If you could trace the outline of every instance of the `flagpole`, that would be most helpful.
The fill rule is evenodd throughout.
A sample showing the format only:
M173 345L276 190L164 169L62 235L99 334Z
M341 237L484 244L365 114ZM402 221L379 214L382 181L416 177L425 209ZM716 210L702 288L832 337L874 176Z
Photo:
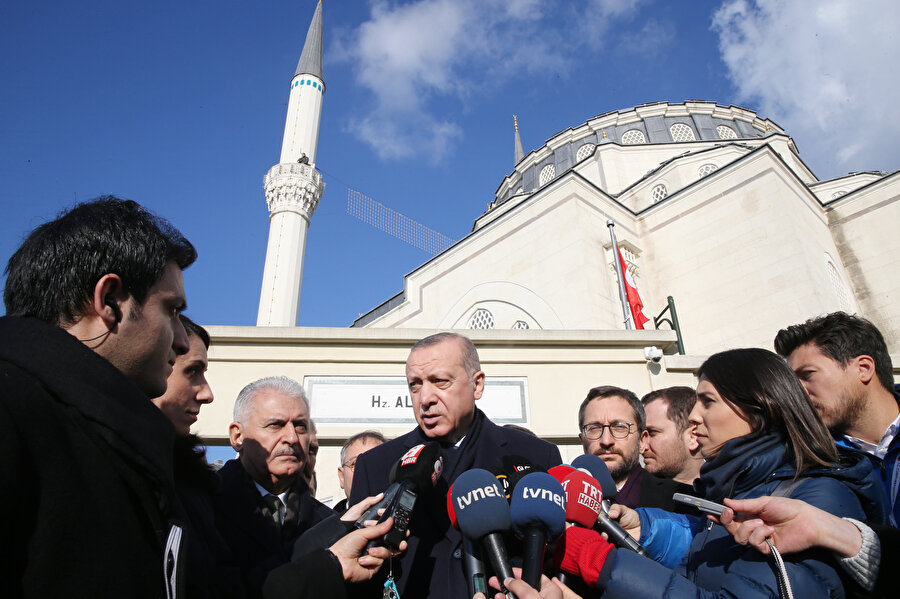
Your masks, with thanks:
M614 229L615 224L613 220L609 219L607 223L611 239L618 284L619 295L625 319L624 322L627 330L635 329L631 312L627 297L624 280L624 274L622 271L620 256Z

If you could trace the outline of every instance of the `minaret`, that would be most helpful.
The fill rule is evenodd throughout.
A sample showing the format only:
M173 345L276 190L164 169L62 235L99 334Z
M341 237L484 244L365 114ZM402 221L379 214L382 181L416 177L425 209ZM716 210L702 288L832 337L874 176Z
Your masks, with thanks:
M517 122L517 116L513 114L514 118L514 122L515 136L514 142L515 146L514 151L514 166L518 164L524 157L524 153Z
M279 164L273 166L265 176L264 185L270 218L270 227L258 316L257 326L297 326L306 238L309 223L324 190L321 174L314 169L324 89L322 66L323 45L322 4L319 0L306 39L296 72L291 80L287 115ZM308 162L299 163L304 153Z

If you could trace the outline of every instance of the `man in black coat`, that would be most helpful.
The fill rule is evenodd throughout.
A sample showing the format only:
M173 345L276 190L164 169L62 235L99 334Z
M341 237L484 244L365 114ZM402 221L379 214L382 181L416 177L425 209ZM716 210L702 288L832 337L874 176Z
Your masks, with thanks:
M182 529L175 519L172 465L173 425L149 400L163 393L176 356L187 351L188 340L178 316L185 303L181 271L197 258L193 246L168 224L133 202L106 197L76 207L33 231L8 262L4 300L8 316L0 318L0 510L4 515L0 538L5 557L0 564L0 597L151 597L180 596L182 574Z
M579 434L585 453L595 455L604 460L619 491L614 502L633 508L642 507L654 507L672 511L688 511L685 507L673 501L672 496L677 492L690 494L694 491L689 485L657 477L644 470L640 463L641 443L647 436L645 411L642 403L632 391L614 386L601 386L591 389L579 409Z
M434 441L441 443L444 462L442 474L435 487L417 500L410 521L409 549L398 559L393 560L392 571L401 597L464 598L468 592L463 567L462 536L451 526L446 505L446 496L450 486L462 472L474 468L503 468L503 457L508 456L545 468L561 464L560 454L556 446L523 432L496 426L474 405L484 391L485 374L481 369L477 352L470 339L453 333L440 333L421 340L412 348L406 364L406 375L418 427L411 432L368 451L357 458L349 504L353 505L364 498L381 492L388 486L390 469L406 451L418 444Z
M234 419L229 428L230 443L240 458L227 462L219 471L222 485L215 499L216 521L222 536L244 572L245 586L251 597L261 597L263 584L269 571L289 561L295 540L311 526L335 513L313 497L301 473L307 458L309 438L309 410L304 391L298 383L286 377L268 377L249 384L240 393L234 405Z

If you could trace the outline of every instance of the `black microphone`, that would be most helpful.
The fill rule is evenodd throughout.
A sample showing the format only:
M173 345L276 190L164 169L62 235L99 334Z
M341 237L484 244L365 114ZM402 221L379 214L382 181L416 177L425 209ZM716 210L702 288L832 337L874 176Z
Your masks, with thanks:
M592 454L584 454L574 459L571 465L576 468L585 471L597 481L601 487L603 496L602 507L604 512L608 513L609 508L617 496L618 490L614 481L604 460Z
M513 490L510 506L510 513L514 531L524 542L522 579L534 588L539 590L547 541L552 542L562 534L565 528L566 516L566 507L565 492L561 484L550 474L539 472L532 472L521 479Z
M502 488L493 474L484 469L472 469L461 474L453 484L448 496L448 508L452 508L451 521L455 518L463 535L473 541L481 541L495 573L501 582L501 591L511 599L515 596L505 588L501 581L514 577L501 533L511 529L510 510Z
M389 518L393 518L393 524L390 531L381 538L370 541L366 548L383 545L398 550L400 543L405 539L411 513L415 505L418 494L427 490L434 486L440 477L443 467L440 445L436 441L413 446L400 458L392 471L395 478L396 488L388 487L384 498L356 521L356 526L362 528L366 520L373 519L382 506L385 510L378 520L379 524ZM388 491L392 493L388 500Z
M630 550L649 558L648 552L626 531L601 508L602 490L597 480L580 470L576 470L568 475L563 483L567 499L566 516L568 520L582 526L592 528L598 532L607 534L609 541L618 547Z

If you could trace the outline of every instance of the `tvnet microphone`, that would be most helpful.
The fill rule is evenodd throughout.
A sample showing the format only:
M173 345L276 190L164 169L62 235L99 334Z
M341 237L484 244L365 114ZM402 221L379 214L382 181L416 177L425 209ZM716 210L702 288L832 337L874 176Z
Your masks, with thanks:
M440 453L440 446L436 441L411 447L398 461L395 472L397 487L389 501L386 492L385 497L379 504L388 501L384 506L385 510L378 522L383 522L389 517L393 518L393 524L390 531L381 538L371 541L367 547L383 545L396 550L405 537L409 524L410 516L419 494L433 487L440 477L443 467L443 459ZM356 524L361 527L366 519L373 519L380 506L376 505L360 518Z
M468 590L468 597L474 596L477 592L488 594L485 571L480 546L467 537L463 537L463 547L464 567ZM455 512L453 501L453 485L451 485L447 495L447 505L448 515L453 527L459 530L459 524Z
M449 493L454 513L460 529L465 537L476 542L481 541L495 573L501 582L501 591L511 598L515 597L502 584L503 580L513 577L513 573L501 533L511 528L510 510L502 488L493 474L484 469L473 469L460 474Z
M536 589L540 589L540 583L546 544L557 539L564 532L566 519L566 504L565 493L560 482L548 473L534 472L523 477L514 488L510 505L510 514L514 531L524 542L522 579Z
M603 500L602 504L604 512L607 512L611 504L616 498L618 490L606 464L602 459L597 456L590 454L584 454L574 459L572 465L576 468L585 471L591 476L600 484L603 494Z
M602 509L602 490L599 483L592 477L578 470L568 475L564 483L567 498L566 509L567 520L587 528L591 528L602 533L606 533L609 541L619 547L633 551L648 558L648 552L626 531Z

